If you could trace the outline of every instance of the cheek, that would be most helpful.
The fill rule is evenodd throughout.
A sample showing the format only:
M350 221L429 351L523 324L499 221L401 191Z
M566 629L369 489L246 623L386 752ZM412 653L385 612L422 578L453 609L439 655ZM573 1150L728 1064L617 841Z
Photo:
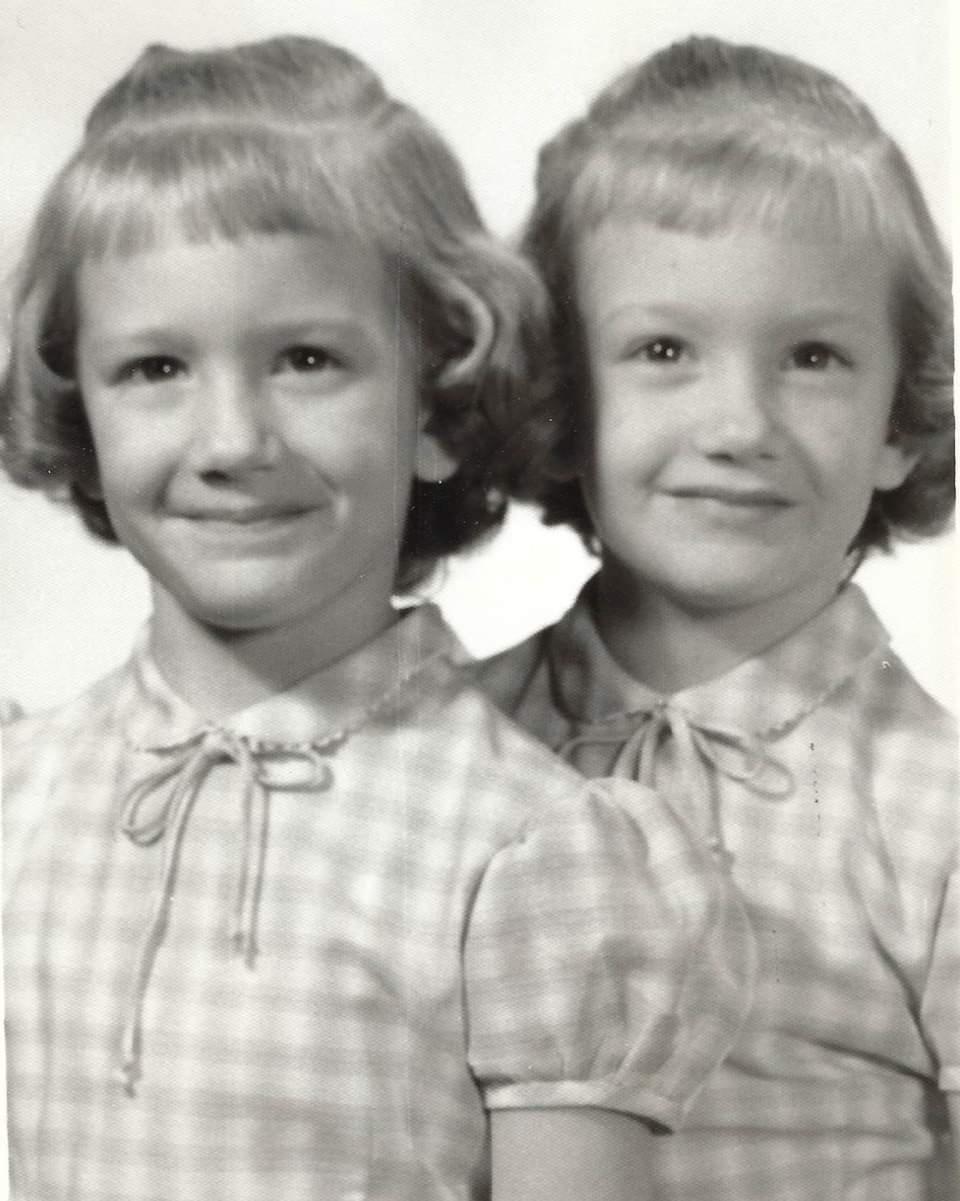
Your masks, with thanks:
M679 410L670 411L650 397L635 390L629 391L622 390L600 395L594 407L591 433L588 444L594 471L600 481L636 475L668 455L673 444L683 439L683 424Z
M855 394L820 394L814 393L791 394L782 410L785 453L799 465L810 479L829 491L850 489L862 472L865 460L872 458L873 449L878 440L873 413L868 412Z
M873 492L879 467L888 452L889 414L892 403L877 403L877 395L884 395L876 393L862 398L858 404L855 397L834 415L834 420L821 432L816 443L816 453L825 470L829 470L837 481L837 485L850 493Z
M176 447L168 445L161 431L134 426L128 423L100 422L94 430L94 441L99 471L100 488L108 505L141 500L154 493L161 484L172 475L182 458Z
M586 507L597 528L602 532L617 524L622 517L631 512L642 490L643 477L647 472L648 457L644 454L644 443L636 439L626 423L600 423L589 446L583 448L580 484Z
M357 497L367 496L371 504L392 505L394 496L407 488L414 475L416 441L415 431L398 422L381 420L370 422L358 413L354 421L348 416L324 429L314 424L299 437L288 439L288 446L314 476L322 477L333 487L347 490Z

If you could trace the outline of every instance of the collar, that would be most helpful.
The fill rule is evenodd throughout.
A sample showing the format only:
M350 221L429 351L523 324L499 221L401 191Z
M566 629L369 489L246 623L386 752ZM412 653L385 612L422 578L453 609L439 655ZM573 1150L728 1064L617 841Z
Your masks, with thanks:
M847 583L830 603L804 625L773 646L717 678L664 697L634 679L611 657L597 630L591 611L589 581L573 606L551 634L548 656L552 687L557 704L574 722L597 722L669 706L701 725L735 727L765 740L790 729L846 683L870 660L881 658L889 645L889 636L858 585Z
M317 671L283 691L215 723L198 713L170 687L151 654L149 624L140 632L131 660L134 688L119 717L126 743L133 750L161 752L183 747L214 727L247 741L291 745L326 742L345 730L351 732L363 725L370 714L428 666L444 662L454 667L469 661L468 655L433 604L425 604L402 611L397 621L374 640L340 660Z
M792 796L796 785L788 765L776 756L775 741L851 678L864 662L883 653L889 639L860 590L849 584L819 614L784 640L712 681L663 697L630 678L612 659L595 628L586 589L551 638L548 661L554 702L574 727L558 753L592 775L583 756L614 755L606 771L655 788L662 753L667 743L674 743L678 775L672 786L717 859L727 867L733 862L725 843L719 790L711 785L715 774L738 782L758 798L784 802Z

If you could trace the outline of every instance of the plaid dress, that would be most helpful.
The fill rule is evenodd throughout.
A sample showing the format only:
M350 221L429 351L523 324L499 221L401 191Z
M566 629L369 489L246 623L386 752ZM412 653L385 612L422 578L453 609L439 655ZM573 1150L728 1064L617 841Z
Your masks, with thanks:
M480 682L505 710L590 776L623 775L656 785L727 866L751 916L760 954L756 1003L734 1050L697 1099L683 1133L655 1144L655 1171L660 1201L918 1201L937 1194L932 1179L946 1157L937 1132L946 1125L942 1092L960 1089L960 886L957 867L960 818L956 729L951 717L923 692L888 646L888 637L859 589L851 584L819 615L784 641L718 678L663 698L628 676L607 653L590 616L589 585L572 610L554 627L483 665ZM960 1196L956 1182L942 1194Z
M627 781L590 785L463 683L459 649L434 609L423 606L349 658L217 725L196 714L162 680L143 639L131 662L60 711L18 721L5 732L4 913L10 1147L15 1198L31 1201L423 1201L484 1197L488 1186L487 1112L490 1108L597 1106L640 1115L669 1128L677 1124L742 1023L754 950L746 922L725 881L658 799Z

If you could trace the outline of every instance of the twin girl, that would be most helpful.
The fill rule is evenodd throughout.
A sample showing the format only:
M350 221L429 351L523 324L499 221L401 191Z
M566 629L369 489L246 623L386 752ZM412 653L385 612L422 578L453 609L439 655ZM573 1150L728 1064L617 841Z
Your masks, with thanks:
M953 505L948 262L908 165L865 107L832 77L770 52L690 38L626 72L544 150L522 258L494 242L482 226L457 164L436 133L347 51L301 37L215 52L148 49L92 110L81 146L50 186L20 267L9 365L0 390L5 466L14 480L70 499L94 536L122 543L150 573L154 612L128 663L60 710L14 721L4 741L5 955L10 1154L14 1196L32 1201L564 1198L916 1199L951 1194L947 1117L959 1118L956 748L951 723L908 675L851 577L862 556L899 535L937 532ZM535 499L597 550L600 570L560 625L477 670L431 605L398 612L390 599L499 522L508 492Z

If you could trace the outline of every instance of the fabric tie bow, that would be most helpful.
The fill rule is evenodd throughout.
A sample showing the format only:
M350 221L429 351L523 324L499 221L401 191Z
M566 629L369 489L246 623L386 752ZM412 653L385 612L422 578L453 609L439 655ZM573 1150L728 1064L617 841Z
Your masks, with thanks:
M329 786L333 773L320 754L333 746L258 743L216 727L208 727L177 747L150 751L168 760L130 790L119 828L136 846L146 847L166 838L161 876L147 928L138 953L128 1012L122 1036L122 1062L117 1074L127 1093L133 1095L140 1072L143 1009L148 985L158 951L166 932L186 827L205 778L215 765L232 761L240 771L241 788L242 851L229 932L231 944L251 969L256 955L256 921L266 849L268 791L321 789ZM291 774L281 768L301 763L308 771Z
M562 757L573 763L575 753L584 746L619 747L610 774L631 778L650 788L656 787L659 752L670 737L675 743L679 775L691 803L696 804L702 797L707 803L710 825L706 841L715 855L726 858L716 794L710 783L710 769L744 785L756 794L772 799L780 799L792 793L794 780L787 766L772 756L760 738L733 727L701 722L665 700L659 700L650 709L621 715L580 726L579 731L558 749Z

